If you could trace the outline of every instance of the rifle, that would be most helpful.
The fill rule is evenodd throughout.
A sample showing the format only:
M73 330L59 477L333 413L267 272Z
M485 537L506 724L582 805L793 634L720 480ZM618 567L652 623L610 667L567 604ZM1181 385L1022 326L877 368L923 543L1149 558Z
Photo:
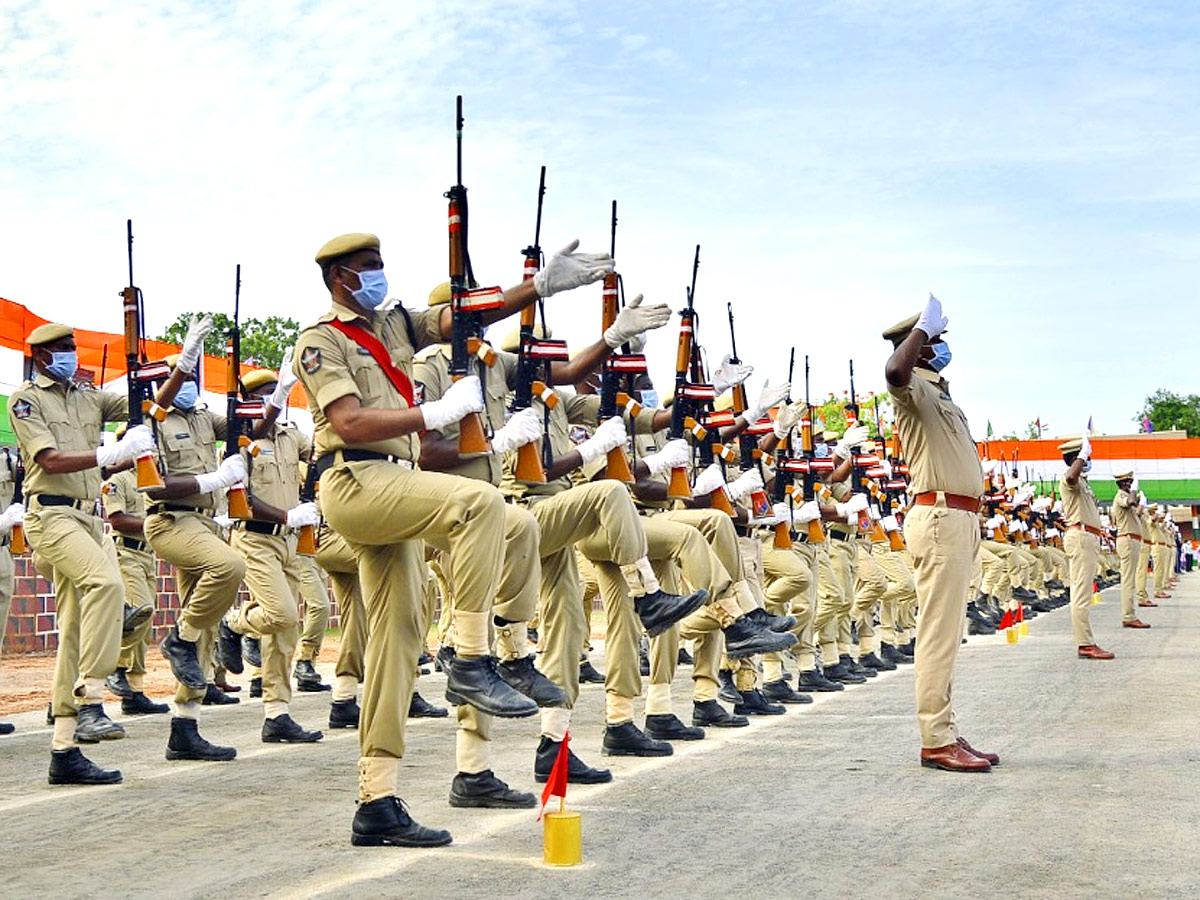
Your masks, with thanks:
M302 503L315 501L318 470L315 464L315 439L308 454L305 480L301 488L299 498ZM305 525L300 528L297 543L297 553L306 556L315 556L317 550L316 529L314 525Z
M250 439L246 432L246 420L252 418L262 418L264 414L262 401L241 402L239 393L241 386L240 372L241 360L239 315L240 309L240 263L236 268L235 293L235 305L232 326L227 333L226 408L226 433L224 457L228 458L239 453L242 448L250 446ZM248 519L252 517L245 484L238 484L229 488L227 495L228 505L228 516L232 519Z
M805 355L805 407L801 422L801 452L807 464L802 481L802 497L806 503L816 499L815 482L816 474L814 466L816 458L812 422L812 408L810 398L810 368L808 355ZM808 539L811 544L825 541L825 533L820 521L816 519L808 523Z
M705 440L707 432L694 416L692 411L695 400L715 399L712 385L690 383L688 378L691 365L696 317L694 309L694 291L699 262L700 245L696 245L691 288L687 292L687 306L680 312L681 320L677 351L674 399L668 435L671 439L682 439L686 430L697 441ZM676 468L671 471L668 493L669 499L688 499L692 497L686 468Z
M5 456L13 477L13 488L12 503L23 503L23 483L25 475L25 469L19 448L15 454L15 464L12 457L6 448ZM12 526L10 534L10 550L13 555L21 555L28 551L22 523L17 523Z
M711 397L705 399L697 398L694 402L696 413L707 436L701 438L697 449L699 468L704 469L714 464L720 452L722 474L724 474L725 448L720 444L714 442L713 438L719 438L720 428L735 426L735 418L731 410L715 411L715 389L712 385L705 367L700 346L693 335L690 371L690 384L708 387ZM710 508L717 509L732 517L736 515L724 487L708 493Z
M458 94L456 103L457 182L443 195L448 199L449 260L452 322L450 375L455 382L469 374L472 355L479 361L479 375L482 389L485 383L487 368L495 363L495 354L482 338L482 312L503 307L503 296L498 288L476 289L468 248L468 221L467 190L462 183L462 137L463 127L462 96ZM465 458L481 456L492 452L482 416L478 413L470 413L459 422L459 456Z
M153 401L153 381L169 377L170 369L165 362L147 363L144 349L144 308L141 290L134 285L133 272L133 241L131 218L127 223L127 242L129 285L120 292L123 299L124 340L127 375L128 428L143 425L149 414L157 445L157 425L166 418L166 412ZM164 488L164 482L153 452L149 452L136 459L137 490L142 492Z
M747 427L738 435L739 453L739 467L745 472L757 467L761 476L763 452L759 449L756 434L752 429L757 423L747 421ZM752 518L762 518L770 512L769 501L764 491L758 490L751 494ZM748 407L744 384L738 384L732 390L732 411L735 417L744 415ZM731 354L730 361L735 365L741 362L737 354L733 312L731 302L727 302L727 311L730 329L731 343Z
M808 466L799 469L792 457L790 433L785 435L779 441L776 447L775 474L772 486L772 503L782 503L786 499L789 504L789 514L792 507L791 499L794 488L794 476L797 471L810 471ZM775 549L790 549L793 544L791 534L791 521L776 523L774 527L774 540L773 545ZM795 350L793 346L790 352L788 382L790 386L794 373ZM790 404L790 392L780 409Z
M600 422L618 415L622 411L627 411L632 419L641 411L641 407L630 394L633 377L648 372L645 357L631 352L630 344L624 343L621 353L612 353L603 362L601 373L600 405L598 415ZM624 305L623 282L620 275L614 271L605 275L602 284L602 334L616 321L619 307ZM630 484L634 483L635 479L624 447L617 447L608 452L604 478ZM615 259L615 244L617 221L617 200L612 200L610 253Z

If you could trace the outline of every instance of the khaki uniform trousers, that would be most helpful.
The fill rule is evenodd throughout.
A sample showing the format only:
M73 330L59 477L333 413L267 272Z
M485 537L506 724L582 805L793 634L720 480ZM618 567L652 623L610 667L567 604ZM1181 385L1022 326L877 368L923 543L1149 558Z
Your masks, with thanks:
M576 562L582 585L582 596L583 612L587 635L580 663L584 661L592 649L591 641L592 627L592 618L595 608L595 601L600 597L598 578L594 565L576 549Z
M55 716L76 717L80 701L101 702L102 695L84 697L85 679L104 679L115 670L120 651L123 602L123 586L114 543L104 532L102 519L68 507L43 507L34 499L25 517L25 531L39 572L54 583L59 637L52 691L52 708Z
M737 592L739 610L743 615L757 608L765 608L763 589L765 579L763 553L763 546L759 538L739 537L738 543L741 554L746 590ZM739 691L749 691L757 689L759 685L759 672L755 657L745 657L732 660L723 657L722 666L732 670L734 686Z
M136 607L147 606L155 610L157 603L157 582L156 559L152 553L121 547L116 550L125 593L125 604ZM147 646L153 629L154 619L153 615L127 635L123 635L117 666L126 670L130 686L136 691L142 691Z
M857 556L856 539L840 540L831 537L829 543L829 553L832 576L837 582L838 607L835 612L836 632L836 643L832 662L837 663L840 656L851 652L850 625L854 599L854 588L857 576ZM823 655L827 645L822 637Z
M606 605L606 690L630 697L640 693L637 646L641 628L619 568L646 556L646 538L626 486L612 480L584 484L531 503L528 508L540 528L541 579L538 605L539 643L542 648L541 671L567 694L567 707L572 708L579 695L579 659L588 635L582 600L582 587L575 559L575 545L596 567L598 584ZM619 590L611 583L620 579Z
M709 591L709 605L717 604L736 588L745 589L743 563L738 537L731 518L720 510L704 509L669 511L643 520L648 543L648 555L663 589L675 593L703 588ZM647 693L646 714L670 714L670 686L677 670L680 629L673 626L650 640L650 686ZM695 529L703 539L703 544L675 529L658 527L664 522ZM714 616L726 625L738 617L720 606L715 606ZM731 603L741 611L735 599Z
M916 587L906 550L895 550L885 547L877 557L877 562L887 577L888 585L880 605L880 642L896 647L908 643L908 631L916 602Z
M849 602L845 599L843 582L835 573L833 566L833 539L828 539L817 546L818 582L817 606L813 622L814 643L824 665L835 665L838 661L838 611Z
M189 512L164 512L149 515L144 522L144 532L156 555L175 565L181 607L177 621L179 636L184 640L197 642L197 656L211 681L213 644L212 635L221 618L234 603L246 569L245 562L221 537L219 528L209 515ZM194 690L177 683L175 698L177 703L200 702L205 694L205 688Z
M1166 592L1173 570L1174 546L1159 542L1153 546L1154 570L1154 586L1156 593Z
M539 530L537 521L529 511L513 504L504 504L504 537L502 569L492 613L497 618L505 619L509 624L496 627L495 654L503 662L528 655L526 638L527 622L536 615L541 571L539 552ZM475 774L490 768L492 717L468 705L460 705L456 711L457 724L456 751L458 771ZM451 623L446 629L446 646L453 646L453 611L457 606L453 584L447 575L446 553L436 552L429 555L429 563L440 588L444 620L448 610Z
M466 630L463 619L472 615L470 656L486 653L486 623L501 569L504 500L490 484L441 473L416 471L400 464L372 460L334 464L321 476L322 509L330 527L343 537L357 559L367 625L360 721L360 800L382 796L395 789L396 760L403 756L405 726L417 670L417 660L424 645L424 620L427 573L423 540L448 554L448 576L455 587L460 642Z
M1138 604L1150 598L1147 587L1149 567L1153 549L1149 539L1144 538L1139 550L1136 578L1136 591Z
M1122 535L1117 538L1117 551L1119 562L1121 592L1122 614L1124 622L1136 618L1136 596L1137 567L1140 556L1140 547L1141 541L1127 535Z
M355 697L355 689L343 686L344 681L352 679L357 683L362 683L367 638L366 629L366 615L359 578L357 556L346 541L324 523L320 529L316 561L329 575L333 598L338 608L341 638L335 670L336 681L333 690L332 700L346 700Z
M1070 604L1075 642L1078 647L1095 644L1090 622L1090 606L1094 591L1094 582L1099 551L1099 538L1079 528L1068 528L1064 540L1070 571Z
M935 748L955 743L958 735L952 704L953 670L966 620L965 598L979 537L978 518L973 512L948 508L940 500L936 506L913 506L906 519L905 529L908 546L913 558L918 607L915 685L918 720L923 748Z
M859 540L857 544L856 573L852 618L857 632L859 658L872 653L877 649L874 622L876 609L886 593L888 585L887 575L877 562L887 548L886 542L871 542Z
M775 549L773 533L762 537L763 591L766 611L774 615L793 615L797 624L790 630L797 638L794 652L801 670L812 669L813 639L812 625L815 613L817 588L816 567L816 548L814 544L794 542L791 549ZM763 681L768 683L783 679L783 656L777 651L763 655Z
M1008 558L1012 551L1010 544L984 539L980 544L980 560L983 570L983 577L980 587L981 591L999 602L1006 609L1011 597L1011 586L1009 576Z
M324 574L317 563L315 557L298 554L296 558L300 597L303 603L303 621L299 640L298 661L317 661L330 618L330 598Z
M299 638L299 558L296 552L297 535L265 535L234 528L231 539L232 547L245 561L245 581L250 597L230 617L230 626L239 633L250 633L260 636L261 672L264 703L290 703L292 696L290 668Z

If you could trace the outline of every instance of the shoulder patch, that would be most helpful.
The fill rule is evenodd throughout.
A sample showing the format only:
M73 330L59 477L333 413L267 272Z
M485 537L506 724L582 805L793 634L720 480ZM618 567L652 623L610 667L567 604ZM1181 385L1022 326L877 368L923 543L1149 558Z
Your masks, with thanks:
M310 375L314 374L321 369L323 363L320 349L316 347L308 347L303 350L300 357L301 364L305 372Z
M14 403L12 410L14 416L19 419L27 419L31 413L31 404L26 400L19 400Z

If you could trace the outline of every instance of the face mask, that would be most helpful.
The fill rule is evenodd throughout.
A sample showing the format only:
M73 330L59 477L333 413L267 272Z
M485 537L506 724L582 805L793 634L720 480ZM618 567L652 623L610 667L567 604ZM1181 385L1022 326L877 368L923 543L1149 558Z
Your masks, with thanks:
M640 391L641 402L644 407L651 409L657 409L659 406L659 396L656 390L651 389Z
M57 380L66 382L74 375L78 368L77 353L73 351L53 351L51 360L45 369L46 373Z
M1088 459L1084 464L1082 471L1085 475L1091 470L1092 466L1092 460Z
M824 442L821 442L814 445L814 454L816 458L823 459L828 458L830 454L828 444Z
M360 281L360 289L350 291L356 302L365 309L374 310L386 300L388 291L388 283L383 269L370 269L355 272ZM356 271L347 268L346 271Z
M174 400L174 406L179 409L188 411L194 408L198 398L198 387L195 381L187 380L179 389Z
M951 352L947 344L943 341L933 345L933 357L929 363L930 368L935 372L940 372L950 363L952 356Z

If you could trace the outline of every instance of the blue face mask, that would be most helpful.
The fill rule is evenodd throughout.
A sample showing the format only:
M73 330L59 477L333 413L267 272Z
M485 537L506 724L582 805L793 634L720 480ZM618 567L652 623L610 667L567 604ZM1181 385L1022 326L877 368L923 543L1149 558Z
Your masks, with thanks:
M195 381L187 380L179 389L174 400L173 404L176 408L187 411L193 409L198 399L198 387Z
M657 391L653 389L640 391L641 402L644 407L651 409L655 409L659 408L659 403L660 399Z
M814 445L814 456L820 459L824 459L830 457L830 451L827 443L821 442Z
M952 358L951 351L946 343L943 341L933 345L933 357L929 363L930 368L935 372L941 372L950 362Z
M78 368L77 352L73 351L52 351L50 363L45 368L46 373L58 381L66 382L74 375Z
M388 289L387 277L382 269L370 269L359 271L347 269L345 271L354 271L360 281L360 289L350 291L355 301L364 308L370 310L376 309L387 299Z

